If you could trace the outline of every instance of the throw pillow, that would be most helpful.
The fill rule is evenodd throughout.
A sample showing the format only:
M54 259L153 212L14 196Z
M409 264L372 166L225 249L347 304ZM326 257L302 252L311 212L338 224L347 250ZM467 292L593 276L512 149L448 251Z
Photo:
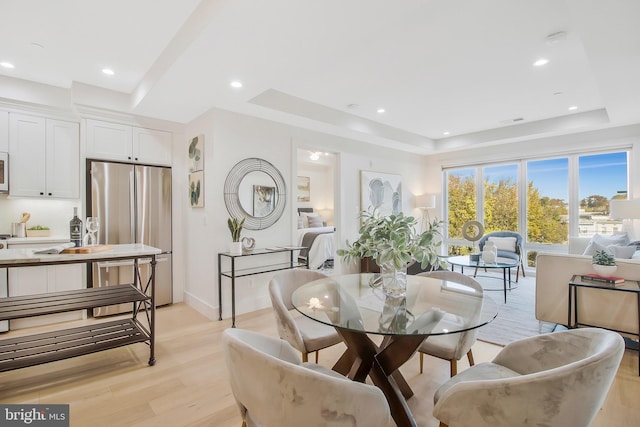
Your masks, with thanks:
M606 249L605 248L610 245L627 245L629 242L629 237L627 233L617 233L613 235L609 236L604 236L596 233L591 239L584 252L583 255L588 255L592 256L598 250Z
M302 216L298 216L297 223L297 228L300 229L304 228L304 221Z
M634 254L636 250L634 246L610 245L605 249L616 258L625 259L631 259Z
M494 242L498 250L500 250L512 252L516 252L516 237L489 237L488 240Z
M309 216L308 219L310 228L316 228L323 227L323 221L321 217L319 216Z

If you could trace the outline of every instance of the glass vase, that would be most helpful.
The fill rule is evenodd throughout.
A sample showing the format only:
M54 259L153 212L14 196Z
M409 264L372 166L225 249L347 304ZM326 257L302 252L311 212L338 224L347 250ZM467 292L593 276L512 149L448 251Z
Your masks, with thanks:
M407 270L406 265L399 269L398 269L391 265L387 264L380 266L382 279L382 284L383 290L387 296L394 297L406 297L407 279Z

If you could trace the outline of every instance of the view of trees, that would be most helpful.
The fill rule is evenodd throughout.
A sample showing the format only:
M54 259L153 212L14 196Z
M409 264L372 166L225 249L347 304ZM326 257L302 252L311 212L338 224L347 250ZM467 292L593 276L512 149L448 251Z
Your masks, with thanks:
M566 243L568 235L568 205L562 200L549 198L540 195L539 190L529 181L527 193L527 203L528 241L543 243ZM485 232L504 230L518 230L518 195L517 184L510 179L504 179L496 182L484 181L484 191L485 197L484 204L485 216L484 220ZM476 195L473 177L449 174L448 185L448 222L450 238L462 238L461 231L465 221L476 219Z

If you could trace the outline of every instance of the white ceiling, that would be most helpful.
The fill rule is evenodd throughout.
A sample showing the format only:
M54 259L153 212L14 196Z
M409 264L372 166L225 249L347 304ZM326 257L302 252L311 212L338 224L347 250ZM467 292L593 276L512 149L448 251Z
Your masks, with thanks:
M72 99L90 99L82 94L93 86L114 91L125 101L119 109L138 115L185 123L216 107L410 151L426 153L459 149L481 143L494 143L640 122L640 1L634 0L271 0L267 1L233 0L0 0L0 61L15 63L15 69L0 68L1 79L18 78L69 89ZM546 36L563 30L567 36L557 43L547 43ZM114 108L103 99L91 97L92 106ZM234 90L228 85L233 78L241 80L245 87ZM551 61L545 67L532 67L534 61L543 57ZM111 67L117 73L110 77L100 73L102 68ZM575 111L567 110L572 104L580 107Z

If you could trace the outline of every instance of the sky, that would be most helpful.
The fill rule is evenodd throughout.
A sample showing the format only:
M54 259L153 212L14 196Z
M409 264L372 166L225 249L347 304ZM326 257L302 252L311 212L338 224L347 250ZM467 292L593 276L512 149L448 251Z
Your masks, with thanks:
M620 191L627 191L627 152L622 152L581 156L578 161L579 187L579 199L594 195L600 195L610 199ZM564 158L533 161L527 161L527 181L534 181L534 186L539 189L542 196L561 199L568 202L568 172L569 158ZM485 177L492 182L510 178L512 182L517 182L518 165L514 164L491 166L484 168ZM472 169L468 169L457 175L469 176Z

